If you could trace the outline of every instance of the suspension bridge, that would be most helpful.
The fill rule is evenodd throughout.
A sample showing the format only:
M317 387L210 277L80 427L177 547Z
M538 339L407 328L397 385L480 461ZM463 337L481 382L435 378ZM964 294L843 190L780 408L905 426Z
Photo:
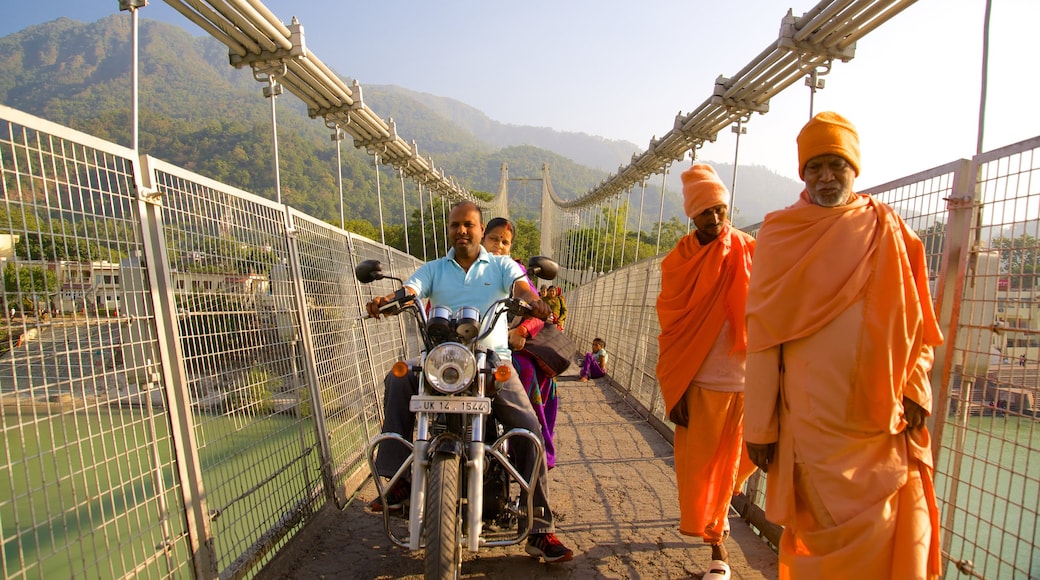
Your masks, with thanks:
M498 194L487 202L435 164L390 118L383 120L365 102L359 82L346 83L308 49L302 23L273 14L258 0L165 0L227 48L231 66L251 70L270 103L276 191L273 200L223 184L148 155L138 144L138 20L144 0L120 0L132 24L133 140L127 148L0 104L0 170L3 176L6 301L22 307L7 314L0 378L4 459L0 464L0 519L4 577L300 577L350 573L342 567L362 559L378 577L407 577L415 559L365 535L361 502L372 494L363 448L381 425L382 376L393 362L416 351L415 335L399 320L356 324L367 298L393 290L382 282L361 288L352 278L354 264L379 258L395 276L405 277L423 261L384 243L347 232L281 202L277 101L290 96L303 102L310 116L330 129L338 151L344 139L415 184L437 230L433 201L475 200L490 215L509 216L509 183L541 184L540 251L559 260L571 315L565 330L581 346L596 336L611 337L611 374L601 384L568 386L560 428L564 445L552 482L564 492L562 534L572 535L580 552L572 574L584 577L685 577L705 572L707 552L677 537L668 441L671 433L654 376L659 327L653 305L660 288L660 218L643 215L648 182L660 175L664 196L669 171L729 127L741 128L753 114L769 114L770 98L804 80L813 95L832 66L854 66L857 42L913 4L905 0L824 0L803 15L782 14L779 36L741 70L718 78L710 94L614 173L573 200L555 193L548 165L540 175L511 176L503 165ZM935 354L933 419L945 573L948 577L1040 578L1040 428L1037 423L1040 305L1033 285L1040 219L1036 188L1040 137L917 172L866 191L896 208L926 244L937 313L949 340ZM775 578L769 554L779 531L764 518L764 479L755 476L734 512L735 576ZM486 575L527 578L543 569L517 566L519 554L505 550L472 568ZM340 529L355 543L350 551L319 539ZM651 256L639 251L654 223L658 232ZM639 206L632 218L600 219ZM1014 251L1018 270L1007 267L1006 251Z

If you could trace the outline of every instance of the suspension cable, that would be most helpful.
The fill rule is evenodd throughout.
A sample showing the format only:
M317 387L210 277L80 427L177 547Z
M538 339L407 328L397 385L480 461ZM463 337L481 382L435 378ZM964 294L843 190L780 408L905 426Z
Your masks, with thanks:
M421 181L416 181L419 202L418 204L420 215L420 231L422 240L423 254L423 260L428 262L427 243L426 239L425 216L423 198L423 185Z
M428 188L430 198L431 216L431 228L433 236L433 244L435 252L440 246L438 239L438 234L436 220L436 214L434 200L434 192L433 188Z
M409 227L409 222L407 210L405 180L403 168L398 168L401 186L402 202L402 213L404 229L405 252L410 255Z
M373 163L375 168L376 184L376 188L378 209L380 236L380 240L383 245L386 245L384 223L381 193L379 153L373 153Z
M666 181L669 171L671 163L669 162L664 166L662 174L662 183L659 214L657 238L655 249L655 255L660 254L660 246L663 228L663 223L664 201L666 190Z

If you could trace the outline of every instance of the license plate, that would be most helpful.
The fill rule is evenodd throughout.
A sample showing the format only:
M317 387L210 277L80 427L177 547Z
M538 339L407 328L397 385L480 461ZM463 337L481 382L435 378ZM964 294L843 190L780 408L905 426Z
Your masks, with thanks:
M417 395L410 398L410 412L469 414L491 414L491 401L485 398L471 397L435 397Z

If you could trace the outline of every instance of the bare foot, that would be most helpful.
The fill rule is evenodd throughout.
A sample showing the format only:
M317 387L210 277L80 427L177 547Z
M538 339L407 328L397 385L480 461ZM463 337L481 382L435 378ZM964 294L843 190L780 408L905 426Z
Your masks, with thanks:
M582 382L587 382L588 380L588 378L586 377L580 377L579 381Z

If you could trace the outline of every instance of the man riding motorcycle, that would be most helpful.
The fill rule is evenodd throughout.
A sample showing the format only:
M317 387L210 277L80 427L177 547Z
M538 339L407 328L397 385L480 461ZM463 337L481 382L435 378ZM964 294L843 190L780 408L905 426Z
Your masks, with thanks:
M550 314L549 308L531 288L520 266L509 257L490 255L481 245L484 229L480 210L473 202L463 201L452 207L448 223L448 235L452 247L445 257L424 264L405 282L404 291L421 298L428 298L434 306L447 306L453 311L463 306L472 306L484 311L495 301L512 295L529 302L535 316L543 319ZM550 562L570 561L574 553L555 537L553 517L548 498L547 473L545 462L534 456L535 446L518 441L513 449L518 467L529 478L536 464L541 466L534 480L534 524L527 541L526 552ZM526 429L540 438L540 425L524 388L514 372L505 382L496 383L497 393L493 401L493 412L506 429L519 428ZM415 418L409 409L409 400L418 390L418 378L411 373L401 379L390 374L385 378L384 419L382 431L396 433L411 441ZM391 477L404 462L409 452L400 445L389 445L380 450L376 459L377 476ZM503 361L510 361L507 324L503 317L483 342L484 346L494 350ZM372 318L380 318L380 308L394 298L393 294L374 298L365 307ZM401 489L391 489L387 495L392 499L407 496ZM373 509L382 509L382 505L373 505Z

